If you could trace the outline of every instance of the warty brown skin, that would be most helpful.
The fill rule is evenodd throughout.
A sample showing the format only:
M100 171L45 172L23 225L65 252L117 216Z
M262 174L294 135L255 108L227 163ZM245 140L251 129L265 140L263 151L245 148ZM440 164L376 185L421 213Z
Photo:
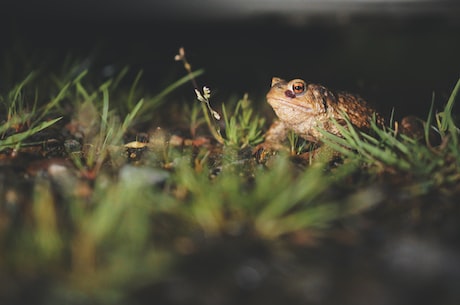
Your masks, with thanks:
M360 97L347 93L340 92L338 93L333 92L323 86L315 84L307 84L303 79L295 79L288 82L275 76L272 80L271 88L267 95L267 100L275 112L278 118L271 126L266 134L265 141L265 146L275 149L279 149L283 140L287 138L287 132L291 130L301 137L312 142L321 142L322 134L317 130L317 126L329 132L340 136L340 133L331 121L331 117L341 124L345 125L343 113L347 114L352 124L357 128L363 130L369 129L373 115L375 115L378 124L383 124L383 120L381 116Z

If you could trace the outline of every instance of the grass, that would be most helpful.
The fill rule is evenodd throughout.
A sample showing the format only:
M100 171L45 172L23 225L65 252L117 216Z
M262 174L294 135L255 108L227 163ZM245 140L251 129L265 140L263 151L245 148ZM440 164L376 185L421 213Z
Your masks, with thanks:
M425 133L428 140L429 123L433 121L442 143L435 147L399 134L396 129L373 125L371 134L360 132L349 126L341 130L343 139L324 132L326 144L340 152L344 158L343 164L336 166L320 162L301 168L285 153L275 155L271 168L258 164L251 155L251 148L262 141L264 119L254 111L247 95L233 106L222 106L222 119L210 105L210 91L197 92L199 101L189 107L189 133L193 140L202 135L214 137L214 141L191 145L173 145L169 131L150 132L150 142L138 147L140 158L131 161L124 146L127 134L143 125L152 114L159 115L167 94L202 72L192 72L151 98L136 98L140 74L136 76L128 90L117 87L127 70L91 90L95 84L84 83L89 71L84 71L63 83L55 83L54 95L38 107L38 94L47 94L38 88L33 99L23 94L34 78L33 73L1 98L8 114L0 127L4 166L22 161L23 148L33 144L28 139L53 126L65 130L69 138L78 141L80 149L63 152L60 158L71 162L46 166L25 185L14 187L6 182L0 189L0 284L0 295L14 298L4 287L9 275L17 287L25 287L28 281L46 279L44 297L58 299L61 294L72 300L83 294L92 297L104 304L120 303L128 298L129 292L148 283L156 283L171 272L181 258L199 251L201 241L231 238L249 238L277 243L303 232L319 237L339 221L358 216L376 207L387 195L372 182L379 181L379 173L410 174L415 178L407 180L407 186L415 188L413 196L435 189L454 190L460 179L458 133L452 111L460 85L460 80L442 112L429 111ZM9 180L22 180L24 172L13 173ZM370 181L352 179L355 175L371 176ZM6 148L15 148L17 153L14 157ZM30 192L30 196L21 197L20 193ZM180 60L187 64L184 53ZM206 124L208 130L199 129Z
M26 103L22 94L23 88L35 77L35 73L30 73L25 79L9 92L6 98L0 96L0 100L4 106L6 114L5 120L0 127L0 151L7 149L19 148L24 140L33 135L49 127L59 121L62 117L55 118L47 121L43 121L44 117L57 106L62 99L63 93L66 90L67 86L57 94L57 96L51 98L50 101L40 108L37 107L36 100L32 104Z
M232 114L228 114L224 104L222 110L226 129L225 145L238 147L242 149L249 146L254 146L263 141L263 129L265 122L264 118L259 117L258 115L254 115L253 110L251 107L251 102L246 94L243 98L238 101Z
M372 134L355 130L348 119L346 128L335 121L334 123L342 134L343 138L336 136L325 131L321 131L325 138L324 142L345 156L356 159L360 162L381 171L395 171L401 173L409 173L419 180L422 192L426 192L430 189L455 185L460 181L459 171L460 167L460 149L458 143L460 131L454 122L452 110L457 96L460 90L460 79L456 85L442 112L434 113L432 106L424 125L424 139L418 140L400 133L396 129L388 127L379 127L374 119L371 123ZM431 134L436 134L441 144L434 146L431 142Z

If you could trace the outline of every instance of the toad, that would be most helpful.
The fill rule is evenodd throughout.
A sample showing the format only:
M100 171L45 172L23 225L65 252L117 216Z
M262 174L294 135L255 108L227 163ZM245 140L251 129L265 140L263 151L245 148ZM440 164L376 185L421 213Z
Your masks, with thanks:
M381 115L376 112L366 101L358 96L344 92L334 92L321 85L314 84L310 84L301 79L294 79L289 82L277 77L273 77L270 90L267 95L267 100L273 109L278 118L270 127L265 136L265 142L260 145L256 148L256 156L260 161L260 152L268 150L278 150L282 148L282 143L286 138L289 130L291 130L299 136L313 143L320 143L323 136L319 130L318 132L318 127L336 135L341 136L337 126L333 123L331 119L335 119L340 125L346 125L343 114L347 115L352 125L361 130L369 130L371 120L375 115L377 125L383 125L384 121Z
M273 77L270 91L267 94L267 101L273 109L278 118L270 127L265 136L265 142L257 146L254 151L258 162L262 161L269 150L279 150L283 148L282 143L286 138L290 130L310 142L320 143L323 135L318 129L319 128L341 137L340 131L331 119L343 126L347 125L343 115L347 115L350 122L355 128L365 131L369 130L374 116L377 124L383 126L385 119L378 113L363 99L359 96L344 92L334 92L321 85L309 84L301 79L294 79L289 82L277 77ZM399 132L420 141L424 136L424 129L422 121L413 116L407 116L402 119L399 125ZM318 149L299 157L309 159L316 156ZM435 135L430 132L430 141L434 141ZM330 150L326 155L326 160L330 155ZM398 130L398 124L395 122L395 129Z

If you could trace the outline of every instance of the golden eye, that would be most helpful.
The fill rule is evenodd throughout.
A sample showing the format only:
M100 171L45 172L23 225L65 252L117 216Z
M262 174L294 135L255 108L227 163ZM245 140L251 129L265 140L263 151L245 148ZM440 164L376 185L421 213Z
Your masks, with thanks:
M300 81L294 81L292 85L292 91L297 95L304 93L304 92L306 88L306 84L304 82Z

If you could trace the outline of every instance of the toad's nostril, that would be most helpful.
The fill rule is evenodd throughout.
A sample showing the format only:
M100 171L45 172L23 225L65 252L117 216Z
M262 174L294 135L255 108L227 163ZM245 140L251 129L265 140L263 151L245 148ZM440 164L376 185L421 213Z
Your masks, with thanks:
M291 98L295 98L296 96L294 92L290 90L286 90L285 92L285 96Z

